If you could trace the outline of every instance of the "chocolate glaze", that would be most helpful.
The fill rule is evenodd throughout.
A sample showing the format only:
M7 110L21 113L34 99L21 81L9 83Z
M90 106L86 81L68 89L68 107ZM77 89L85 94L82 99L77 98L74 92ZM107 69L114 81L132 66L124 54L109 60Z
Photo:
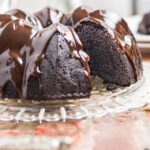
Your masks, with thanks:
M86 6L81 6L76 9L70 14L65 15L65 16L62 21L62 24L73 27L76 23L85 17L91 12L94 10Z
M129 59L135 71L135 77L137 81L142 75L142 69L143 71L142 64L141 54L140 52L136 45L136 42L127 24L124 19L112 12L104 10L98 10L87 14L87 17L84 17L74 25L74 29L75 28L82 22L86 21L90 21L100 25L104 26L106 30L107 30L111 37L114 41L118 47L117 51L124 54L125 53ZM75 13L73 12L74 18L73 22L76 22L75 15L74 15ZM80 10L79 12L81 13ZM77 17L78 19L78 16Z
M7 11L5 14L11 15L16 17L19 18L24 19L28 22L34 26L39 29L43 29L43 27L41 23L38 18L34 15L30 15L26 13L19 9L14 9Z
M26 99L27 95L27 90L28 80L31 75L36 76L40 82L40 77L41 73L39 67L40 67L40 63L44 57L45 51L53 35L57 32L63 36L71 50L72 57L76 57L82 61L84 66L83 70L85 74L88 78L90 83L90 70L88 64L89 57L83 50L83 46L79 38L74 31L70 27L66 27L58 23L54 24L49 27L42 30L39 30L33 26L29 24L26 20L17 18L13 16L7 15L0 15L0 71L0 95L2 98L2 90L7 82L11 81L19 94L20 98Z
M18 18L20 18L25 19L27 15L26 13L19 9L13 9L8 11L4 14L12 15Z
M44 28L49 26L50 25L54 23L59 23L57 22L61 23L65 15L64 13L56 9L50 7L46 7L40 11L35 13L34 15L40 20L42 25Z

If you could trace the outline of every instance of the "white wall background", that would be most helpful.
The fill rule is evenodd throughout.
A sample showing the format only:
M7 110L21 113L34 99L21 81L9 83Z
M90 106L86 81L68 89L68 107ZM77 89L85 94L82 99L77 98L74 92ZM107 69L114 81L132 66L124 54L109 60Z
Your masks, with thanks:
M96 1L92 0L83 0L84 2L88 4L89 3L91 7L92 5L92 7L97 9L101 8L111 10L121 15L122 16L130 16L128 15L132 14L132 0L94 0Z
M74 9L80 5L88 5L93 8L96 9L106 9L111 10L117 13L121 16L126 17L132 14L133 10L132 11L133 7L132 4L133 0L6 0L0 0L0 11L1 13L6 11L8 8L8 2L12 1L13 2L11 6L11 8L17 7L27 12L32 13L39 10L48 5L59 9L65 12L68 12ZM137 7L136 9L138 14L144 13L148 11L150 11L150 0L135 0L137 3ZM16 2L16 1L17 1L17 5Z
M143 14L149 12L150 12L150 0L137 0L137 14Z
M132 0L18 0L19 2L18 7L26 10L30 12L38 10L47 5L49 5L60 9L66 12L82 4L88 5L93 8L96 9L105 8L103 9L108 9L114 11L118 13L122 16L130 16L128 15L132 14Z

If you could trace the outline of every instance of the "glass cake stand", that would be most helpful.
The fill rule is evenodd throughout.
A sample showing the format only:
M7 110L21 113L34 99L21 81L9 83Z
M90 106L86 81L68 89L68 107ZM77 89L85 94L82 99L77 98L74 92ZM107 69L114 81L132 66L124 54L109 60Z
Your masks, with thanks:
M111 91L106 91L106 86L101 79L97 78L94 79L93 82L94 87L90 98L71 100L59 101L61 100L49 101L25 101L10 99L0 99L0 121L9 122L15 121L16 122L49 122L68 121L84 119L91 118L102 117L108 115L113 115L126 112L140 108L150 103L150 85L149 87L150 80L149 76L150 72L150 64L144 62L144 74L143 78L136 83L128 87L117 87L117 90Z

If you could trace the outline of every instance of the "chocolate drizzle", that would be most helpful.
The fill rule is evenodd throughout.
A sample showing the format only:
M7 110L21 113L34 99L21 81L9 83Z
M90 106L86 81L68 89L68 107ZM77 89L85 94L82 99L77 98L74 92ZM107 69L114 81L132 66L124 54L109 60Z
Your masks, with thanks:
M6 14L11 15L21 19L24 19L25 20L38 29L41 29L39 30L43 29L43 27L41 23L38 18L34 15L31 15L27 14L21 10L19 9L13 9L8 11L4 14Z
M40 11L35 13L32 15L30 15L26 13L19 9L14 9L10 10L5 13L6 14L14 16L18 18L20 18L24 19L30 23L34 26L35 26L39 29L45 28L49 26L54 23L60 23L62 22L64 17L65 17L65 14L62 12L56 9L50 7L46 7Z
M7 15L0 15L0 71L0 95L2 98L2 90L7 82L11 81L14 86L19 94L20 98L27 99L27 90L28 80L31 75L36 76L40 82L40 77L41 73L39 67L40 69L40 64L45 55L45 51L51 39L56 32L60 33L63 36L71 50L72 57L76 57L82 61L84 66L84 72L90 81L90 73L88 63L89 58L87 54L82 50L83 46L79 38L71 28L62 25L58 23L54 24L49 27L42 30L39 30L35 27L29 24L26 20L17 18L13 16Z
M129 59L135 71L135 77L137 81L142 75L142 71L140 70L143 70L141 63L141 54L138 48L137 48L135 40L127 24L124 19L112 12L104 10L98 10L87 14L87 16L85 17L80 18L80 22L79 20L74 26L75 29L82 21L90 21L103 26L107 30L111 37L114 41L118 47L117 51L124 54L125 53ZM74 15L73 23L74 22L76 22L75 15L75 14L76 11L72 13L72 17ZM77 17L78 19L78 14Z
M92 9L86 6L82 6L78 8L72 13L71 17L72 15L73 26L75 24L83 18L87 16L89 13L93 11Z
M45 28L54 23L61 23L65 15L64 13L56 9L50 7L46 7L40 11L35 13L34 15L39 19L43 27Z
M25 19L27 15L26 13L19 9L14 9L7 11L5 14L11 15L16 17L19 18Z
M70 40L71 39L67 39L66 37L68 43L70 43L69 46L70 46L72 54L72 56L73 56L80 59L84 65L85 69L84 67L84 72L85 74L88 78L89 83L91 90L92 88L92 86L90 76L90 69L88 63L90 59L90 58L83 50L83 44L81 42L79 37L71 27L68 27L70 30L73 36L72 42L74 38L74 42L77 44L74 44L76 47L73 47L71 48L71 45L73 46L73 44L72 45Z

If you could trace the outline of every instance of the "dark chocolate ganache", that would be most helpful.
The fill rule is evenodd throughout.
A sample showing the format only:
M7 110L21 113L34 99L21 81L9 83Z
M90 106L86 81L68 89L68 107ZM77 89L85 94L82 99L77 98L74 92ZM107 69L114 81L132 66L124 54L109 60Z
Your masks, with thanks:
M53 35L57 32L61 34L64 38L70 48L72 56L77 58L81 60L84 66L83 70L90 82L90 70L88 64L89 57L83 50L83 46L79 38L75 32L69 27L65 27L65 26L58 23L52 25L47 28L40 30L35 27L27 21L10 15L0 15L0 71L0 95L2 98L2 90L7 82L11 82L14 86L19 94L20 98L26 99L27 95L27 90L28 80L31 75L35 76L40 80L41 71L40 70L40 63L45 56L45 52L48 45Z
M59 23L57 22L61 23L65 15L64 13L56 9L50 7L46 7L40 11L35 13L34 15L39 19L43 27L45 28L54 23Z
M89 13L93 11L94 10L86 6L81 6L78 8L73 12L71 17L72 17L73 24L75 24L83 18L87 16Z
M18 18L24 19L35 27L39 29L43 29L43 27L41 23L38 18L34 15L31 15L26 13L19 9L13 9L8 11L4 14L6 14L14 16Z
M9 10L6 12L4 13L6 14L16 16L14 17L25 19L27 15L26 13L19 9L11 9L13 10Z

